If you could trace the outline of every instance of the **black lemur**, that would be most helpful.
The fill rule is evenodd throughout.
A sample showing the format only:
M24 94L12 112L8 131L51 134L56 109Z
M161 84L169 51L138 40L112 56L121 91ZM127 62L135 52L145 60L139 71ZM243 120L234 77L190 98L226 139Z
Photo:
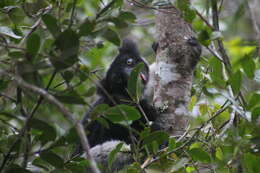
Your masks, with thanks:
M150 89L154 87L152 80L148 85L149 75L149 67L145 60L141 58L136 45L132 40L124 39L121 49L119 47L119 53L110 66L104 79L101 80L97 92L99 99L94 104L92 109L87 113L82 121L88 132L88 139L91 147L90 152L95 160L106 168L107 168L109 154L121 141L125 142L121 151L117 155L110 169L105 169L102 173L111 173L120 170L125 166L133 162L132 155L128 152L131 150L129 144L132 142L130 138L129 129L119 124L112 123L111 121L107 120L109 128L105 127L95 119L91 121L89 116L95 106L102 104L106 104L113 106L116 104L127 104L126 100L131 100L126 89L127 89L127 84L131 71L138 63L142 62L146 65L140 75L144 85L148 86L145 90L145 96L140 101L140 105L148 119L150 121L154 122L159 115L152 105L150 105L148 100L151 94ZM132 128L140 132L143 128L142 124L145 124L144 118L142 118L132 123L131 128ZM198 44L196 40L192 38L187 41L190 45L196 48ZM152 130L159 130L160 126L156 127L155 122L152 126ZM156 52L158 45L153 46L154 51ZM111 99L107 94L113 98Z
M97 87L97 93L99 97L97 101L94 104L91 110L87 112L83 120L83 124L86 128L88 134L87 136L89 141L90 147L93 147L104 142L114 140L118 140L123 141L128 144L134 142L130 138L129 130L127 127L119 124L115 124L103 117L108 123L108 127L104 127L99 121L95 120L91 121L89 116L94 107L100 104L108 104L109 106L113 106L116 104L128 104L131 99L127 91L127 83L130 76L131 72L136 65L140 63L144 63L144 67L140 75L143 84L146 85L149 79L149 67L146 61L141 57L137 47L133 41L129 39L124 39L122 45L119 49L119 53L113 61L108 70L106 74L105 78L100 81L100 86ZM154 121L157 115L155 110L145 99L141 99L139 104L143 110L149 121ZM133 129L140 132L143 128L146 122L144 118L133 122L131 126Z

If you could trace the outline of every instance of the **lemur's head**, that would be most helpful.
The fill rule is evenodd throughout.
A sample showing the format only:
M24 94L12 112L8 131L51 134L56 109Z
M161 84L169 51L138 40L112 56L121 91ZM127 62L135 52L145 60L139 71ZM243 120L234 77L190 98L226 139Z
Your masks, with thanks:
M126 92L127 84L129 78L132 71L139 63L143 62L145 66L140 74L140 77L144 85L146 85L149 79L149 67L146 61L142 58L140 56L138 49L136 45L132 40L128 39L124 39L122 45L119 49L119 53L115 59L114 59L107 72L106 76L104 80L105 80L106 89L111 93L116 94L128 94L124 92Z

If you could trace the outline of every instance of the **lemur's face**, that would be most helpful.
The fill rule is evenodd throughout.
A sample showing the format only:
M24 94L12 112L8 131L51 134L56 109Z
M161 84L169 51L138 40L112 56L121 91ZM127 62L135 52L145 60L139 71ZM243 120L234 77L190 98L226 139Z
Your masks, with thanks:
M142 79L143 84L146 84L148 82L149 78L149 68L147 64L144 59L143 59L139 57L134 57L130 55L125 55L127 56L123 58L123 61L124 65L122 66L122 70L124 74L124 77L128 80L130 76L133 69L140 63L144 63L145 65L144 69L141 71L140 76L141 81Z
M123 42L122 47L119 48L119 53L115 59L114 59L109 68L107 72L105 80L106 82L106 87L111 93L121 95L128 97L127 88L127 84L130 77L132 71L139 63L143 62L145 66L140 74L140 78L143 84L146 85L149 79L149 67L145 60L141 58L137 47L135 43L131 40L125 39Z
M143 84L147 84L147 83L149 79L149 69L148 65L143 58L134 56L135 55L127 54L122 54L124 55L119 54L116 58L111 65L110 70L107 75L107 78L115 84L120 85L124 88L127 88L127 81L128 81L132 71L139 63L143 62L145 65L143 69L140 74L140 79L142 80Z

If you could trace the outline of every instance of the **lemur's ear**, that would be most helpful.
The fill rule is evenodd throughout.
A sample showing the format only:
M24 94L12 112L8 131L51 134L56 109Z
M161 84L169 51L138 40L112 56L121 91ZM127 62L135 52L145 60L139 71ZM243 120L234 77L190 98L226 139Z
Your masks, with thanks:
M124 39L122 45L119 49L120 54L132 54L137 55L139 56L140 54L136 44L133 40L129 39Z

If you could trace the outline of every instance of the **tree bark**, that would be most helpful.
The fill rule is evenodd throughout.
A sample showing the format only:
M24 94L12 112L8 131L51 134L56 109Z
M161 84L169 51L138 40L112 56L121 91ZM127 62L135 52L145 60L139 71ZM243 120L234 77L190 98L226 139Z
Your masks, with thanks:
M194 69L199 59L201 52L201 47L193 35L195 35L189 23L184 20L180 11L174 7L170 6L159 10L156 17L156 31L157 35L156 58L155 72L153 81L155 81L153 103L155 107L159 110L160 116L156 119L155 124L156 126L172 135L182 135L186 130L189 120L189 113L187 108L188 102L189 104Z

